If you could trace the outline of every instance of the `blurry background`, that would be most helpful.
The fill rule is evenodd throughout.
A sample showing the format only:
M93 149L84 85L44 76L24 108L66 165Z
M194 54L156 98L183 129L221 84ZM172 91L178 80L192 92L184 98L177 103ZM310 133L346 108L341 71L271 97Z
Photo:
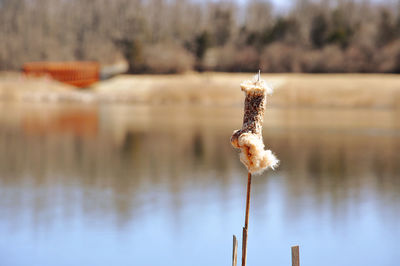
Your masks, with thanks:
M0 70L19 69L24 62L42 60L95 60L105 64L111 64L122 60L128 63L130 73L171 73L189 70L244 71L252 72L260 67L265 72L400 72L400 2L395 0L380 1L354 0L320 0L276 1L272 2L259 0L249 1L141 0L84 0L1 0L0 8Z
M269 96L264 125L264 142L282 162L278 169L253 178L249 228L248 265L290 265L290 246L299 244L301 265L354 266L397 266L400 229L400 92L400 57L400 1L225 1L171 0L130 1L125 0L0 0L0 236L0 266L29 265L150 265L231 265L232 234L237 235L240 243L244 216L247 172L229 141L232 131L241 127L244 97L238 85L261 69L262 75L276 90Z

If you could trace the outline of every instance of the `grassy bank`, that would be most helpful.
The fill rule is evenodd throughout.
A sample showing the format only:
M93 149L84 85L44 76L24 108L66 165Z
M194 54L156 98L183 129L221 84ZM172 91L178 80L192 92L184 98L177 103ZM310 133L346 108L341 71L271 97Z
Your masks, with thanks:
M182 75L121 75L105 81L99 82L87 90L79 91L59 83L46 79L24 79L18 76L0 75L0 99L19 101L80 101L164 104L177 103L183 104L232 105L242 105L243 97L238 85L244 80L251 78L252 74L205 73L199 74L194 72ZM269 100L272 107L332 107L357 108L400 108L400 75L370 74L263 74L262 77L268 81L275 89L274 95Z

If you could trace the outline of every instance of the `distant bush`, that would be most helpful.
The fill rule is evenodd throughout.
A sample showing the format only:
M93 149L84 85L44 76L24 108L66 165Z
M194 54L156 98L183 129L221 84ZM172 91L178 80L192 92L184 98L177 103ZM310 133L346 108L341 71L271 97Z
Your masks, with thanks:
M259 68L259 55L255 48L251 46L247 46L240 48L234 47L232 44L227 46L210 49L206 55L204 63L207 70L221 71L244 72L253 72Z
M374 60L377 67L378 72L389 73L400 73L400 40L397 40L382 48L375 56L375 60Z
M346 72L345 62L344 57L343 51L336 46L327 46L321 50L313 50L301 53L301 68L303 72L318 73L329 73Z
M253 72L260 68L259 65L259 61L260 61L258 52L257 51L254 47L250 46L246 46L237 50L234 56L234 61L235 61L234 65L230 68L232 71L239 72Z
M374 52L375 52L373 48L366 45L352 45L347 48L344 54L344 58L345 62L344 71L350 73L359 72L364 73L374 71L373 67L375 67L371 63L373 60Z
M281 43L275 43L266 47L263 51L260 58L260 67L263 72L297 72L301 71L299 63L299 59L301 51L296 47Z
M181 73L187 71L192 70L194 67L195 60L193 55L180 46L172 44L158 44L156 45L148 46L144 48L143 53L143 58L142 67L143 71L152 73L161 74Z
M205 55L203 63L204 67L204 69L210 71L214 70L217 71L221 71L230 67L233 65L235 61L233 56L236 52L236 48L232 45L225 45L227 46L219 47L215 47L208 49Z

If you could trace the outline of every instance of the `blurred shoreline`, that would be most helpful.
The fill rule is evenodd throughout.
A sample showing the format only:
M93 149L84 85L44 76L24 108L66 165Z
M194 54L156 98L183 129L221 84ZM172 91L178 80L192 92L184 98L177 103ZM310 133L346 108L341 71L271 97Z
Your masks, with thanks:
M86 89L80 90L74 87L63 84L46 77L38 78L27 77L17 72L0 72L0 102L27 102L102 103L119 103L160 105L171 104L191 104L223 106L241 106L243 98L239 85L243 80L252 78L251 73L230 73L208 72L203 73L189 72L185 74L161 75L119 75L107 80L101 81ZM268 99L270 107L278 108L378 108L389 109L400 108L400 76L391 74L284 74L262 74L262 78L268 81L275 91L273 97Z

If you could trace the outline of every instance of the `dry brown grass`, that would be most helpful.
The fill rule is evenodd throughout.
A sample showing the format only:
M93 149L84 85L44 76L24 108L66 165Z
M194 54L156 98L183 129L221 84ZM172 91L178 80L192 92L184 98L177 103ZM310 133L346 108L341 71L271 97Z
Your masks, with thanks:
M113 102L164 104L176 103L183 104L228 105L240 106L243 100L243 96L238 85L244 80L252 78L252 74L210 73L188 73L180 75L121 75L94 85L92 89L83 92L74 90L59 83L44 79L36 80L28 80L17 76L0 74L0 98L10 100L44 100L48 99L55 100ZM268 100L270 106L277 107L324 107L367 108L400 108L400 75L372 74L264 74L261 76L275 87L275 92Z
M363 74L296 74L294 75L288 75L285 84L276 90L276 94L271 99L271 104L276 106L311 107L335 107L358 108L400 108L400 75Z
M280 107L335 107L358 108L362 107L369 108L373 107L380 108L400 108L400 75L366 74L263 74L263 77L275 87L275 92L269 100L271 106ZM243 80L251 78L251 74L208 73L202 74L193 74L162 76L164 75L122 76L99 84L95 88L102 100L114 100L117 96L120 100L159 103L181 103L224 104L231 105L242 104L243 96L238 86Z
M83 92L72 86L53 80L48 77L29 77L17 72L0 72L0 101L17 102L31 101L36 102L43 102L41 101L49 102L68 101L72 102L77 101L85 101L93 97L84 92Z

